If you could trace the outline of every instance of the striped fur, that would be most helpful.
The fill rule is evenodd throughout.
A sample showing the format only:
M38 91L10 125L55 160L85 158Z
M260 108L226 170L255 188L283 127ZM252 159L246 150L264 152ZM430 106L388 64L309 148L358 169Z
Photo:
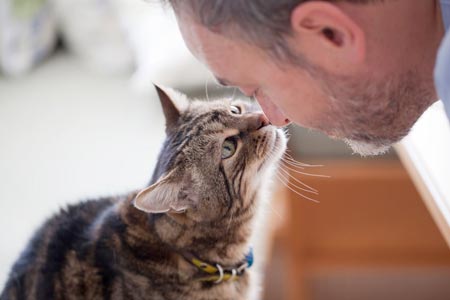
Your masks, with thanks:
M190 252L206 261L227 266L234 266L240 263L248 250L255 214L258 206L259 192L284 150L285 138L281 131L264 123L264 118L249 103L239 102L242 112L239 116L230 112L230 102L225 100L212 102L188 101L185 97L170 90L158 90L167 120L167 137L162 149L151 183L161 189L166 188L166 181L177 191L173 199L162 199L176 205L177 201L188 207L184 212L148 213L145 200L142 208L137 205L142 193L134 192L124 196L87 201L67 208L46 222L37 232L12 269L9 279L0 300L88 299L246 299L250 287L249 272L235 281L216 284L195 280L203 275L180 255L184 250ZM236 153L228 159L221 159L223 140L231 135L236 135L239 140ZM160 180L165 176L170 176L165 182Z

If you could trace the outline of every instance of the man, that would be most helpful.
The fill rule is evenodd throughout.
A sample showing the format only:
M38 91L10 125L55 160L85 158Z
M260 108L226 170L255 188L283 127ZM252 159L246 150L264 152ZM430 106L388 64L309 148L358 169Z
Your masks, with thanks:
M292 121L302 126L319 130L332 137L345 140L355 152L365 155L379 154L387 150L391 144L403 138L422 113L440 97L444 100L448 114L450 110L450 33L445 38L445 29L450 25L450 0L346 0L338 1L272 0L167 0L174 8L182 35L190 51L210 69L220 84L237 87L245 94L256 98L273 124L281 126ZM435 71L436 81L432 78Z

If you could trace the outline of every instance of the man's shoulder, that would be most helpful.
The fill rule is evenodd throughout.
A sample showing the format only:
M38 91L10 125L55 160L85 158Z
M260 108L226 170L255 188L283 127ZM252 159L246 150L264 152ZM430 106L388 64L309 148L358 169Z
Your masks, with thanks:
M445 108L447 115L450 121L450 31L448 31L442 42L438 53L435 70L435 82L437 91L439 96L444 103Z

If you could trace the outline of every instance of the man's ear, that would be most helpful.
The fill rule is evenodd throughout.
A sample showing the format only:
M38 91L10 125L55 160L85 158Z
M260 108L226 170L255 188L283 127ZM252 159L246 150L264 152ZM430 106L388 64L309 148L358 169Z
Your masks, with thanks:
M313 63L320 65L329 71L334 71L333 68L341 68L344 64L349 63L354 64L365 60L366 51L365 47L366 41L365 35L361 27L338 4L321 1L312 1L301 4L294 8L291 14L291 28L294 34L293 43L298 52L302 54Z
M186 191L189 184L185 178L178 179L174 170L164 176L152 185L139 192L133 202L134 206L138 209L148 213L181 213L193 207L192 194L190 198Z
M166 133L173 131L176 127L179 118L182 112L188 108L189 102L186 96L171 89L154 84L156 90L160 100L163 111L166 121Z

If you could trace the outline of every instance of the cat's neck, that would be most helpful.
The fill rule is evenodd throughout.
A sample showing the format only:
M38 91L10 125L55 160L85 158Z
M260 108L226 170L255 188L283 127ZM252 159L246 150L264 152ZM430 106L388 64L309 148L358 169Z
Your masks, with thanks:
M221 221L200 223L183 220L181 215L159 214L148 214L137 209L132 205L130 200L134 197L130 197L119 205L119 213L129 229L128 232L134 233L133 240L142 239L141 245L151 243L155 247L155 243L160 247L167 249L167 251L177 252L180 254L189 253L203 260L214 263L218 263L227 266L231 266L241 262L249 250L249 243L252 230L253 213L248 213L244 219L234 218L225 218Z
M176 251L180 253L189 253L201 259L209 262L232 266L240 262L249 251L249 243L252 225L248 222L244 223L232 223L228 224L224 222L197 224L191 224L187 225L176 221L173 216L167 215L153 216L149 217L154 219L154 226L156 232L160 238Z

